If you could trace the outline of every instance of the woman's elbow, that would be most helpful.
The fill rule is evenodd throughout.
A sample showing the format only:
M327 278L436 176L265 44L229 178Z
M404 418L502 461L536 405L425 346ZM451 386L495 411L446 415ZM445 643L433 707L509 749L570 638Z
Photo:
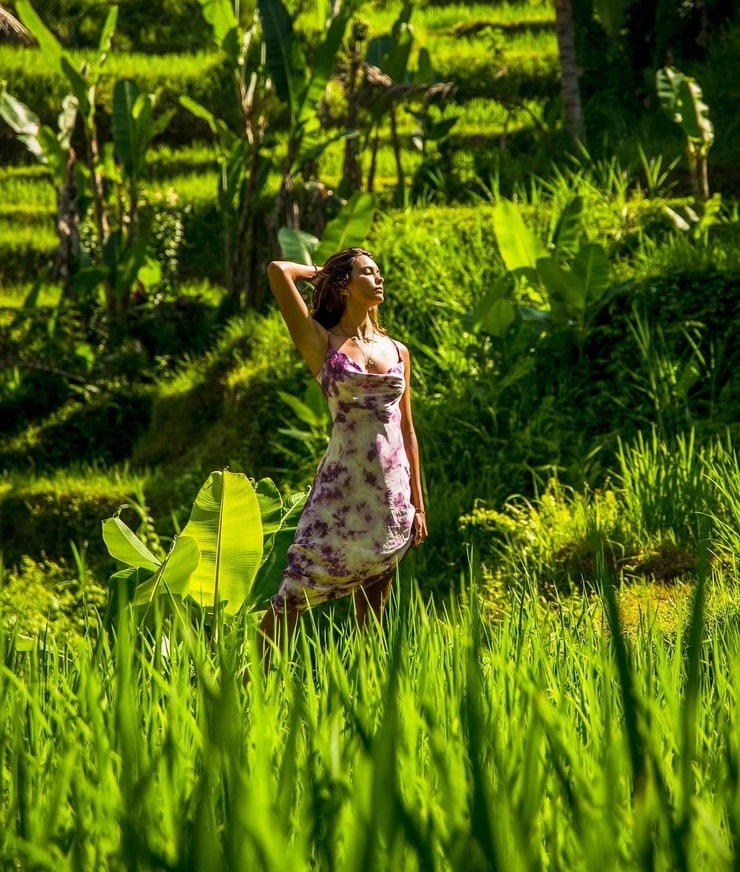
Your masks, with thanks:
M273 278L277 276L282 274L282 262L278 261L271 261L267 267L267 272L268 278Z

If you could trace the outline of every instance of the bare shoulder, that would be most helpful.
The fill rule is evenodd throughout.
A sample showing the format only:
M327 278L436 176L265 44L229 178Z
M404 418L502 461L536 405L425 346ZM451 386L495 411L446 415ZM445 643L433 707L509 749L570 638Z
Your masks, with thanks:
M410 361L410 353L408 347L404 343L389 336L391 340L398 349L402 357L406 361Z

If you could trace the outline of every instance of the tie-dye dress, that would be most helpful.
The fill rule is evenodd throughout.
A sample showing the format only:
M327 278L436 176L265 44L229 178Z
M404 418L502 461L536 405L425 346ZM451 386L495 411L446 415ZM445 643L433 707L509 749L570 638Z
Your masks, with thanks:
M366 372L362 366L330 343L322 367L316 377L328 401L333 422L331 439L320 464L288 554L288 562L279 591L273 600L273 608L280 614L286 607L298 610L342 596L388 576L410 545L414 513L410 498L409 464L402 439L400 401L405 388L405 370L401 357L385 374Z

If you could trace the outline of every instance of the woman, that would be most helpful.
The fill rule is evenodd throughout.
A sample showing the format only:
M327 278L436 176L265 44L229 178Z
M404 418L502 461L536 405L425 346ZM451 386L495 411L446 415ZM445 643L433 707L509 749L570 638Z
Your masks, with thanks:
M312 605L352 593L359 625L363 625L369 608L380 620L397 564L412 542L419 546L427 536L418 449L411 413L411 366L408 348L392 339L378 325L377 308L384 298L384 280L370 252L352 247L330 257L322 268L283 261L269 263L268 279L290 335L327 398L333 419L331 440L318 470L288 555L288 564L279 590L260 627L266 640L275 640L283 621L291 633L302 611ZM295 284L302 280L315 285L311 313Z

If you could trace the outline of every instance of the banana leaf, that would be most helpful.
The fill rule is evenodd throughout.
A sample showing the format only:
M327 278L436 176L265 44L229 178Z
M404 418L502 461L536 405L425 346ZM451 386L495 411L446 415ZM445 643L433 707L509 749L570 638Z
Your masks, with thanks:
M188 593L201 606L207 608L223 604L226 614L235 614L247 598L262 561L263 551L263 531L259 502L253 486L245 475L224 470L211 473L195 500L190 519L182 532L196 540L201 553L200 563L191 576Z
M525 269L536 269L538 259L547 257L547 252L537 236L525 225L518 208L513 202L503 199L496 204L493 211L494 229L500 253L507 269L512 272Z
M585 291L586 303L590 304L599 301L610 285L611 277L609 259L605 250L600 244L590 243L581 247L578 251L572 265L572 272L579 278Z
M375 197L370 193L356 191L350 198L338 214L327 226L319 246L314 255L318 264L323 264L326 259L334 253L349 247L362 245L367 238L375 215L376 205Z
M138 538L117 514L103 522L102 527L103 539L111 556L120 562L132 567L144 567L155 572L162 563Z
M134 606L151 602L155 595L167 592L184 598L188 592L191 578L199 563L201 555L196 541L191 537L183 534L175 539L168 554L155 573L148 579L137 586L133 602Z
M290 496L285 502L283 518L279 528L266 544L266 557L258 573L249 595L248 604L250 608L258 609L266 607L272 597L277 593L287 564L287 551L293 540L298 522L309 493L305 492Z

